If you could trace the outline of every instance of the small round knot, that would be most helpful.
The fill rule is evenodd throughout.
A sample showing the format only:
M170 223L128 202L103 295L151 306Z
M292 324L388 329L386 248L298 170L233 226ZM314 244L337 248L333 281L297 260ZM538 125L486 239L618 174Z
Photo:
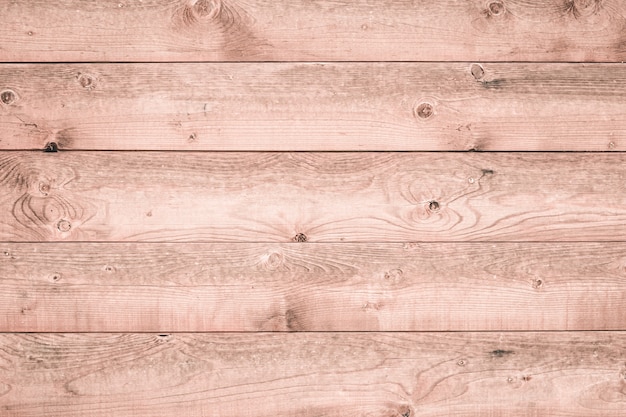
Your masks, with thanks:
M55 272L50 275L51 282L57 282L61 280L62 276L60 273L56 272Z
M45 196L47 196L49 193L51 188L49 184L47 183L42 182L41 184L40 182L38 188L40 193Z
M50 142L46 144L44 148L44 152L51 153L59 152L58 151L58 146L56 142Z
M57 228L60 232L65 233L69 232L71 229L71 224L68 220L62 219L64 220L60 220L57 224Z
M418 105L415 110L415 115L421 119L427 119L431 117L434 113L434 111L433 107L430 103L424 102Z
M536 289L538 289L542 287L544 283L543 284L543 280L539 279L535 279L534 281L533 279L532 287Z
M301 242L299 243L307 242L308 239L306 235L302 233L299 233L295 235L293 239L294 242Z
M111 273L115 272L115 268L112 266L108 265L107 264L104 268L105 271L109 273Z
M221 0L191 0L191 7L195 15L200 18L207 19L213 19L217 17L221 12L223 6Z
M0 101L6 105L10 105L14 103L17 99L17 94L12 90L8 89L1 92L0 93Z
M488 8L489 12L491 15L496 16L503 14L505 10L504 4L502 2L498 1L494 1L494 2L489 3Z
M461 359L457 361L457 365L463 367L467 364L467 361L465 359Z
M436 201L430 201L428 205L429 210L433 212L436 212L440 210L440 204Z
M479 64L475 64L477 63L471 65L470 70L471 73L476 80L480 80L484 77L485 71L484 73L484 68Z
M395 268L385 272L384 277L385 282L391 284L396 284L400 283L403 279L403 274L405 273L401 270L403 269Z
M197 136L196 133L193 133L189 135L187 141L188 143L192 143L196 141L197 140Z
M95 86L95 81L93 77L87 74L79 74L78 79L79 84L84 88L89 90L94 88Z
M284 261L283 255L278 252L273 252L269 254L264 256L262 261L264 266L267 270L273 271L279 269L283 265Z

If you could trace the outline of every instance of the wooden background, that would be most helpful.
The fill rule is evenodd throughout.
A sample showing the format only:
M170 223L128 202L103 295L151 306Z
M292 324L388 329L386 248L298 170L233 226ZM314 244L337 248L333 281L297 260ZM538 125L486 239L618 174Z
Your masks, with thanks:
M426 417L461 416L626 416L626 66L626 2L616 0L138 0L0 1L0 417L317 416Z

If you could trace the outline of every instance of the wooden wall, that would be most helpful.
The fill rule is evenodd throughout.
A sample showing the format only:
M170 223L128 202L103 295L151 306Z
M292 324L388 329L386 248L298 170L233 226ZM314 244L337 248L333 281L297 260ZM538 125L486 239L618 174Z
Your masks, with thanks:
M487 416L623 417L626 413L626 81L626 2L619 0L114 0L0 1L0 417L340 416L401 417Z

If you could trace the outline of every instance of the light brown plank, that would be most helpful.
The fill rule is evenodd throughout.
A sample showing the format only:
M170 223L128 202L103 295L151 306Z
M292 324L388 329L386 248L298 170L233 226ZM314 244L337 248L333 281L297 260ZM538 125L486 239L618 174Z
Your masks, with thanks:
M568 64L388 63L266 64L152 64L0 65L2 103L0 107L0 149L42 149L51 141L61 149L86 150L499 150L560 150L591 151L626 150L626 118L623 108L626 93L626 67L619 64Z
M506 241L605 241L626 239L626 194L624 188L626 153L575 154L533 153L493 154L469 153L251 153L97 152L6 152L0 156L0 241L84 241L305 242Z
M429 244L181 244L38 244L1 244L0 264L0 331L38 332L221 331L353 331L492 330L617 330L626 327L626 243L516 244L505 243Z
M335 60L348 61L410 60L567 61L622 61L626 56L626 38L624 32L626 6L622 0L546 0L531 2L524 0L446 0L434 2L403 0L398 1L340 0L336 1L280 0L108 0L93 2L74 0L5 1L0 8L0 56L3 61L23 62L60 61L72 62L119 61L287 61Z
M625 333L441 333L437 334L389 333L259 334L255 335L177 334L173 335L127 334L5 334L0 336L0 410L5 417L105 417L204 416L208 415L231 416L410 416L436 417L484 415L510 417L534 416L577 417L621 417L626 407L626 337Z

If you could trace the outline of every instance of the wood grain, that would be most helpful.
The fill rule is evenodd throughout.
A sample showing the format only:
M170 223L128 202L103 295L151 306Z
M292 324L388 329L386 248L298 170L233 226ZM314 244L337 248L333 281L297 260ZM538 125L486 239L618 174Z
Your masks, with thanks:
M560 243L372 244L125 244L37 244L2 244L0 258L0 331L22 332L251 331L345 331L554 330L620 330L626 322L626 243Z
M270 151L391 150L611 151L626 150L626 118L623 107L626 91L626 67L618 64L337 63L188 64L140 64L0 65L3 100L0 106L0 149L43 149L50 142L55 142L60 150L266 150Z
M143 152L6 152L0 156L0 241L39 241L304 242L507 241L610 241L626 239L626 194L624 188L626 153L571 154L557 153L243 153Z
M182 415L193 417L210 415L229 416L421 416L428 417L484 415L510 417L546 415L561 417L621 417L626 406L626 333L579 333L421 333L360 333L238 334L100 334L4 334L0 336L0 409L5 417L98 417L102 416L139 417Z
M34 1L4 1L0 7L0 58L6 62L173 61L381 61L385 60L458 61L475 60L498 61L622 61L626 56L626 6L622 0L546 0L532 2L521 0L466 1L444 0L435 2L371 0L279 0L106 0L95 2L75 0L38 0Z

